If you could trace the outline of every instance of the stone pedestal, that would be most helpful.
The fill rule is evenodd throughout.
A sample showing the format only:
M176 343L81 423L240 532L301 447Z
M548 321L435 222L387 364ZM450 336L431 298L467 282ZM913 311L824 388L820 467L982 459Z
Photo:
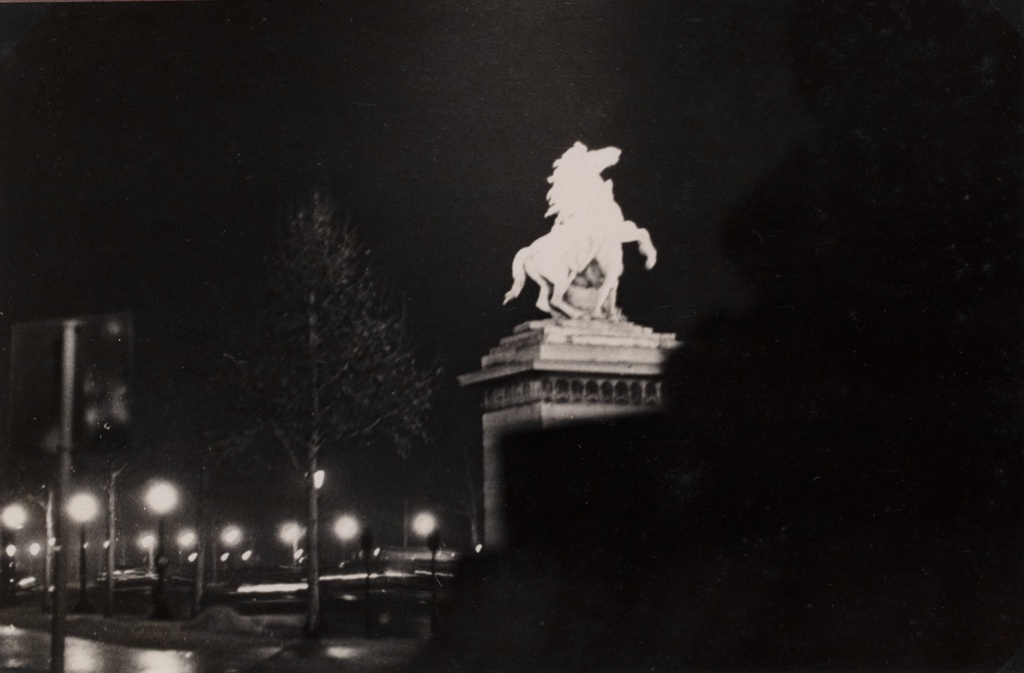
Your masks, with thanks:
M659 334L648 328L626 322L618 322L548 319L520 324L481 360L481 370L458 377L461 386L474 386L483 389L484 542L490 549L503 547L505 541L502 467L499 460L502 441L507 434L562 426L566 424L654 412L662 406L661 376L664 359L680 345L673 334Z

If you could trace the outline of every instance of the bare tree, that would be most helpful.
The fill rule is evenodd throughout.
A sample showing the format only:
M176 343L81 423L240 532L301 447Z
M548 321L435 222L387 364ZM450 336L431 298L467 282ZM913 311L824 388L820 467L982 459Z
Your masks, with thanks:
M368 250L359 242L349 222L340 222L328 200L317 193L309 210L303 210L290 217L271 280L274 298L263 345L252 366L263 419L305 480L307 504L308 611L306 633L313 638L319 633L319 514L315 478L323 453L340 454L373 443L390 445L405 457L425 436L425 419L437 376L436 369L420 368L406 337L404 316L371 272Z

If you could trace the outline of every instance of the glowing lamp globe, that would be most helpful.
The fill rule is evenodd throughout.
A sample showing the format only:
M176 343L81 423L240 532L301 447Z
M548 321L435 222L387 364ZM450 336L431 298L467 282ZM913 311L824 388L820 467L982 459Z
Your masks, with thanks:
M167 482L157 482L150 487L145 496L145 501L148 508L158 515L162 515L166 514L176 507L178 500L178 493L176 488L171 484Z
M30 544L29 548L29 552L33 557L38 556L41 550L41 545L35 542Z
M16 503L7 506L0 514L0 523L9 530L18 530L24 527L27 520L27 513L23 506Z
M178 535L177 540L179 546L183 548L191 547L195 544L196 536L194 532L190 531L183 531Z
M156 540L154 535L146 533L139 537L139 546L143 549L148 551L152 549L155 545Z
M228 546L235 546L242 540L242 532L237 526L228 526L222 532L221 539L224 544Z
M359 531L359 527L355 518L349 515L344 515L337 519L334 526L334 531L337 537L343 541L348 541L355 538Z
M98 511L98 504L95 498L91 495L87 493L80 493L71 497L67 504L68 513L74 521L80 524L86 523L94 519Z
M280 531L280 539L287 544L295 544L302 535L302 528L296 523L290 522L281 526Z
M432 533L437 527L437 522L436 517L426 511L417 515L414 520L412 526L415 533L421 537L426 537Z

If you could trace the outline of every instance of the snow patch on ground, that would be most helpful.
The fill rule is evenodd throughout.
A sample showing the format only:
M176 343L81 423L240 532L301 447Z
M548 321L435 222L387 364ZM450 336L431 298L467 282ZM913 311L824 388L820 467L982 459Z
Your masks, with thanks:
M243 616L230 607L220 606L213 606L205 610L181 627L185 630L236 634L259 635L265 632L263 625L257 621Z

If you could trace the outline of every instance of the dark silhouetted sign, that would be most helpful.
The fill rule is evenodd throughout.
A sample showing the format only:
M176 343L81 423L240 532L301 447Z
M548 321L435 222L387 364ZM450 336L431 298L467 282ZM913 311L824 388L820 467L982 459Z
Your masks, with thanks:
M74 415L74 451L98 451L121 450L129 447L129 388L132 353L132 327L130 313L118 313L75 318ZM11 398L10 415L12 447L18 453L56 453L59 446L63 340L65 320L54 320L16 324L12 331Z

